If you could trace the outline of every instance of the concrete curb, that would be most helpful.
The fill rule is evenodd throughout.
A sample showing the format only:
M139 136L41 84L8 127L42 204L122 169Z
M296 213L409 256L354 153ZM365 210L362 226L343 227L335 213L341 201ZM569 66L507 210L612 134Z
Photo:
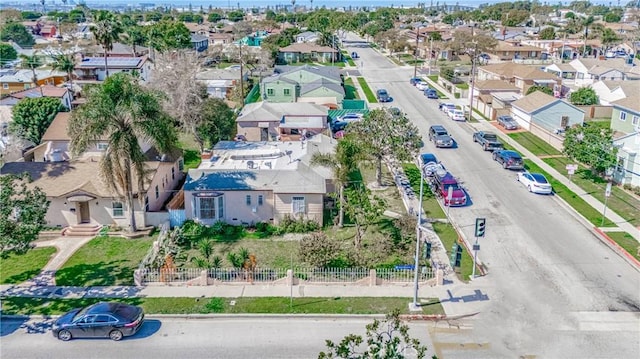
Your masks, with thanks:
M597 236L602 242L608 246L621 257L630 264L638 271L640 272L640 261L633 256L629 253L603 231L597 227L593 227L593 231L597 234Z
M333 319L337 320L350 319L385 319L385 314L294 314L271 314L265 313L251 314L243 313L235 314L225 313L223 314L145 314L145 319L178 319L193 320L216 319L254 319L258 318L271 319L278 319L287 318L298 319L302 318L309 319ZM17 321L24 320L53 320L58 319L61 315L1 315L0 318L2 321L9 320ZM403 320L403 314L399 317Z

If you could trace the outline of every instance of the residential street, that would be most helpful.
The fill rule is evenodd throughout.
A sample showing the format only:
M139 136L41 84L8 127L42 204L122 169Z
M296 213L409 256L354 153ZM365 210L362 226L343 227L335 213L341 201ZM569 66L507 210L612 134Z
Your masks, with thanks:
M378 52L370 48L356 47L361 59L359 69L373 90L386 88L395 101L383 105L400 107L420 129L426 144L422 152L433 152L455 176L460 178L471 196L472 206L450 209L450 216L472 243L475 217L487 217L486 237L480 240L481 250L477 258L488 267L488 275L482 279L484 291L489 297L473 326L474 330L463 340L478 343L489 343L487 357L512 358L527 355L551 358L637 357L640 353L640 342L638 314L640 310L640 273L598 240L592 232L558 198L531 194L516 181L516 173L502 168L472 140L473 128L492 128L486 123L472 124L453 122L437 109L438 100L430 100L408 83L413 74L413 67L398 67ZM437 149L428 141L427 130L432 124L443 124L456 140L458 149ZM580 323L591 315L601 316L603 321L618 322L615 312L635 312L629 316L637 325L616 325L604 332ZM443 351L444 357L469 357L457 349ZM448 101L462 105L469 101L461 99Z

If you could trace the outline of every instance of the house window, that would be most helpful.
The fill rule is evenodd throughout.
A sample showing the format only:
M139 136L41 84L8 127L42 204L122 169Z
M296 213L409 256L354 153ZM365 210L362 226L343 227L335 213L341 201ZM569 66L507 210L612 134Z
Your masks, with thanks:
M115 217L123 217L124 215L124 207L122 202L112 202L112 216Z
M178 167L179 171L183 171L184 169L184 160L181 158L178 163Z
M285 96L289 96L290 94L290 89L284 89L284 94Z
M258 195L258 205L262 206L263 204L263 195Z
M640 117L638 116L633 116L632 119L632 123L634 126L638 126L640 123Z
M97 149L101 151L106 151L108 147L108 143L98 143L97 145Z
M626 112L622 112L621 110L619 118L621 121L626 121Z
M577 73L577 79L584 79L584 73Z
M149 209L149 200L148 196L145 196L145 211L148 211Z
M273 96L274 94L274 89L270 88L268 89L267 90L267 95L269 96Z
M9 84L7 83L3 83L2 86L3 84L3 89L8 89L9 88Z
M171 170L171 174L172 180L175 180L175 167L172 167Z
M251 205L251 195L246 195L246 205L249 205L247 206Z
M156 184L155 189L155 198L158 199L159 197L159 188Z
M563 129L567 128L568 127L569 117L567 116L562 116L561 121L560 127Z
M223 218L224 212L224 206L223 197L221 196L219 197L218 198L218 218Z
M197 211L198 213L197 217L201 219L220 219L223 217L224 199L223 195L219 195L214 197L197 197Z
M292 210L293 214L299 214L304 213L306 212L305 205L305 197L301 197L296 196L292 197Z

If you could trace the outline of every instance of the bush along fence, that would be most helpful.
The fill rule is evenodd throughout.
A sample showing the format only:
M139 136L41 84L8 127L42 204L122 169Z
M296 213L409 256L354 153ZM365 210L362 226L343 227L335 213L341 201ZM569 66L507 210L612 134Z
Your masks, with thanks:
M172 231L168 230L170 224L166 223L161 226L160 234L141 263L134 272L134 282L137 286L178 284L189 285L249 284L257 282L262 284L283 285L316 284L345 284L371 286L390 284L406 284L414 282L414 271L410 268L381 268L377 269L359 268L259 268L253 263L245 261L243 266L231 268L190 268L176 266L173 259L179 249L176 244L184 235L182 228L177 228ZM425 267L419 273L419 281L424 285L443 285L443 271Z

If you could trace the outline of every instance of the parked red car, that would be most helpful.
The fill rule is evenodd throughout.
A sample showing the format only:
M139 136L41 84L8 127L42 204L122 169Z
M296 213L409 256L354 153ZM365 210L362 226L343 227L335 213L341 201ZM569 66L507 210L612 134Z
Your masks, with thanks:
M465 206L467 203L467 193L460 185L455 177L451 173L447 172L444 176L437 176L439 175L433 176L432 187L436 195L443 198L445 206ZM451 197L449 199L449 188L452 188Z

